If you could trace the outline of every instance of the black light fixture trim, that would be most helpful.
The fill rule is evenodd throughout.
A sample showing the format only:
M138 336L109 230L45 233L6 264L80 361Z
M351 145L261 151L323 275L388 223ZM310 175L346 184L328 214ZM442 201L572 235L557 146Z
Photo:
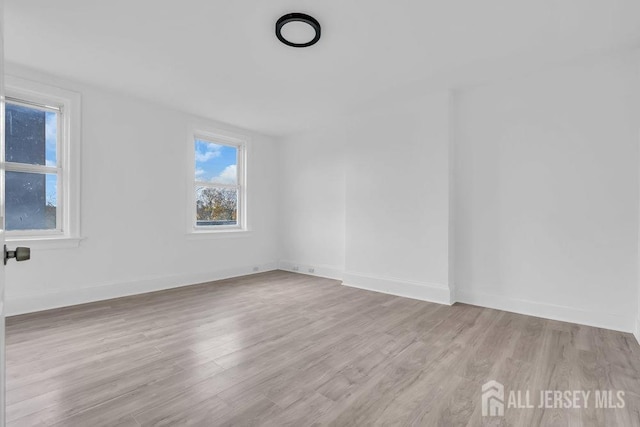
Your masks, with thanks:
M321 28L319 22L314 18L308 15L301 13L290 13L282 16L276 23L275 32L278 39L283 43L289 46L300 48L311 46L318 42L321 36ZM304 43L294 43L284 38L281 33L282 27L286 24L291 22L302 22L311 26L315 31L315 36L311 41Z

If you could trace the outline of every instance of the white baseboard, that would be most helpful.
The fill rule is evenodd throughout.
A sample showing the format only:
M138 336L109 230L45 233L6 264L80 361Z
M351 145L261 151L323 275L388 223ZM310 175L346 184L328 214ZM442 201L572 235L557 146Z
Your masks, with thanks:
M343 267L317 264L312 264L300 263L288 260L280 260L278 264L280 270L281 270L327 278L338 280L342 280L343 274Z
M451 305L452 301L450 289L444 285L429 283L408 281L392 278L373 277L358 273L345 271L343 275L343 285L388 294L442 304Z
M634 321L630 318L622 315L591 311L570 307L543 303L477 292L466 291L458 289L456 293L456 301L463 303L521 314L554 320L567 322L625 332L632 332Z
M98 301L151 292L186 286L269 271L278 269L277 261L257 266L259 271L254 271L254 266L239 267L211 272L146 278L133 281L108 283L90 287L63 290L37 295L27 295L6 299L6 315L10 316Z
M450 289L443 285L369 276L359 273L345 272L339 267L333 266L305 264L283 260L260 265L257 272L253 270L254 265L203 273L153 277L126 282L115 282L84 288L61 290L44 294L10 297L5 301L6 315L10 316L139 294L186 286L280 269L310 275L340 280L347 286L404 297L449 305L454 302ZM632 319L621 315L583 310L571 307L548 304L477 292L470 292L457 289L455 301L495 309L544 318L633 333L640 344L640 318Z

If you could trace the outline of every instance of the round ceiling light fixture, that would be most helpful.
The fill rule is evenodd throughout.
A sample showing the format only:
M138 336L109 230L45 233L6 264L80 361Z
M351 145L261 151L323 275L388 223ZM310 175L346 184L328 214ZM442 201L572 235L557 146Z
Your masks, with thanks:
M318 42L321 36L321 28L319 22L314 18L308 15L301 13L290 13L283 16L277 20L275 30L277 38L283 43L289 46L300 48L311 46Z

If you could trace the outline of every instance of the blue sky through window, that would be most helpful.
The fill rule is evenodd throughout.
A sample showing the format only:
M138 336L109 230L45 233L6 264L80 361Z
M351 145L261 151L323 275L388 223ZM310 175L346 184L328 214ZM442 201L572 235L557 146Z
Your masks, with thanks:
M57 166L57 113L53 112L46 112L45 121L45 146L46 166Z
M237 149L236 147L219 144L215 144L204 140L195 139L195 177L197 181L203 181L222 184L237 184Z
M58 134L57 130L58 114L54 112L46 112L45 123L45 149L46 165L55 167L57 164L57 138ZM57 206L57 175L47 174L46 179L46 200L47 204L52 204L53 206Z

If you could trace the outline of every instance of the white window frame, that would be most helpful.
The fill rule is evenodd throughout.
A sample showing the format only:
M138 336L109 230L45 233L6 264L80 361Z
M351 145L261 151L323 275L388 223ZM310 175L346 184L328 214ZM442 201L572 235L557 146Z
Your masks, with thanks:
M249 138L243 135L206 126L198 125L193 125L189 127L188 138L188 148L187 189L188 195L187 200L188 206L187 213L187 234L210 236L217 235L236 235L247 234L249 230L247 210L247 167ZM220 145L232 146L237 149L237 167L238 181L237 185L218 184L204 181L197 181L195 174L195 143L196 139ZM201 226L197 225L196 188L203 186L218 188L238 188L237 225L221 225Z
M57 207L56 230L13 230L5 231L7 241L13 244L22 244L36 248L78 247L80 239L80 186L81 98L79 93L8 75L5 78L6 101L2 103L2 117L4 118L5 102L23 101L21 104L44 110L59 109L58 119L57 162L56 167L39 166L10 163L6 162L4 150L0 150L0 164L3 172L8 171L45 173L48 171L57 173Z

